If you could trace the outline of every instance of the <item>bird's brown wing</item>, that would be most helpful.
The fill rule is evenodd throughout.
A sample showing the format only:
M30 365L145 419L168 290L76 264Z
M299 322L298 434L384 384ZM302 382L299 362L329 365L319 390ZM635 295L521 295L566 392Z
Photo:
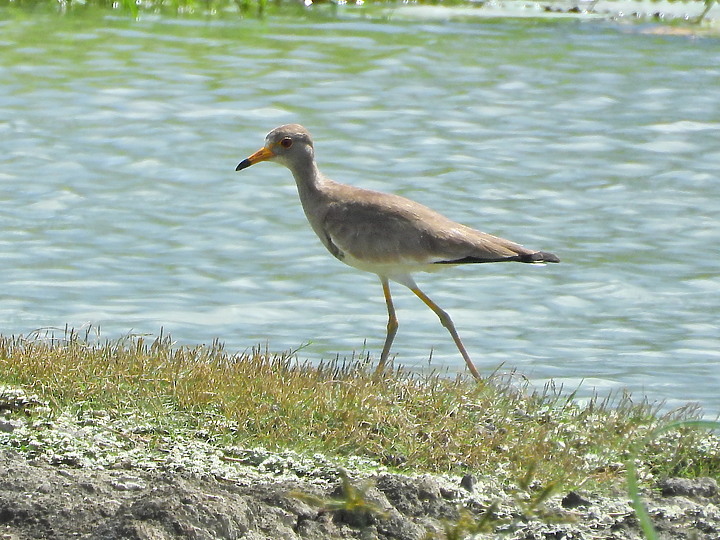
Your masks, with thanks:
M323 228L333 246L359 260L380 264L404 261L410 264L489 262L519 260L533 252L513 242L481 232L451 220L423 205L399 196L352 188L353 193L344 189L342 195L328 204L323 221Z

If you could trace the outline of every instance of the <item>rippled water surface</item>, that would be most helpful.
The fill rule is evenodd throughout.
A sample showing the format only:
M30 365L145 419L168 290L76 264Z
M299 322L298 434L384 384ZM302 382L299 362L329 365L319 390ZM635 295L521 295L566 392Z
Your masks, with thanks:
M672 406L698 400L710 417L720 412L720 276L720 41L707 38L657 37L598 22L510 20L450 22L272 17L266 20L183 20L152 18L135 21L98 15L27 18L0 12L0 274L2 278L0 329L5 335L48 328L99 326L105 338L164 330L182 344L207 343L217 336L233 351L268 342L271 350L293 349L305 344L298 357L320 360L367 350L377 357L384 338L386 312L378 279L345 266L329 256L306 224L289 171L266 163L236 174L235 164L261 146L266 132L281 123L300 122L313 131L320 167L334 179L409 196L469 225L560 255L563 264L541 267L516 264L471 266L416 276L420 286L451 314L481 372L516 370L538 384L551 377L584 395L625 388ZM418 369L464 370L464 363L436 317L402 286L393 288L401 324L394 348L399 364Z

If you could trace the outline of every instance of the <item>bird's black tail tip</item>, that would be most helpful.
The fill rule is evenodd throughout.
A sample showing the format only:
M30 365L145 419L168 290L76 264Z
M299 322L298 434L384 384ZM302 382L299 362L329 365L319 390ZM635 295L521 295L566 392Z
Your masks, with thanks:
M538 251L530 254L523 257L522 262L533 263L559 263L560 259L555 254L547 252Z

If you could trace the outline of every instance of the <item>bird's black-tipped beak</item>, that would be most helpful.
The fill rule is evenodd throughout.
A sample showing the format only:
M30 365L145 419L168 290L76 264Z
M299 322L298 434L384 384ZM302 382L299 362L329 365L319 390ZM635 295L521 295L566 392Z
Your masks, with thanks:
M238 164L235 170L238 171L242 170L252 165L252 162L248 159L247 158Z
M273 151L265 147L264 147L259 150L247 158L240 162L236 168L236 172L242 170L256 163L270 159L276 156Z

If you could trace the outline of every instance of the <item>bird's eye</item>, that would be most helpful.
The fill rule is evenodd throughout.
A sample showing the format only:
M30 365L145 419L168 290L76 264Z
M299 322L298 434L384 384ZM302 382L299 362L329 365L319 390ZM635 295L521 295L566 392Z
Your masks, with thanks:
M284 148L289 148L292 146L293 142L292 138L288 137L285 137L280 141L280 145Z

